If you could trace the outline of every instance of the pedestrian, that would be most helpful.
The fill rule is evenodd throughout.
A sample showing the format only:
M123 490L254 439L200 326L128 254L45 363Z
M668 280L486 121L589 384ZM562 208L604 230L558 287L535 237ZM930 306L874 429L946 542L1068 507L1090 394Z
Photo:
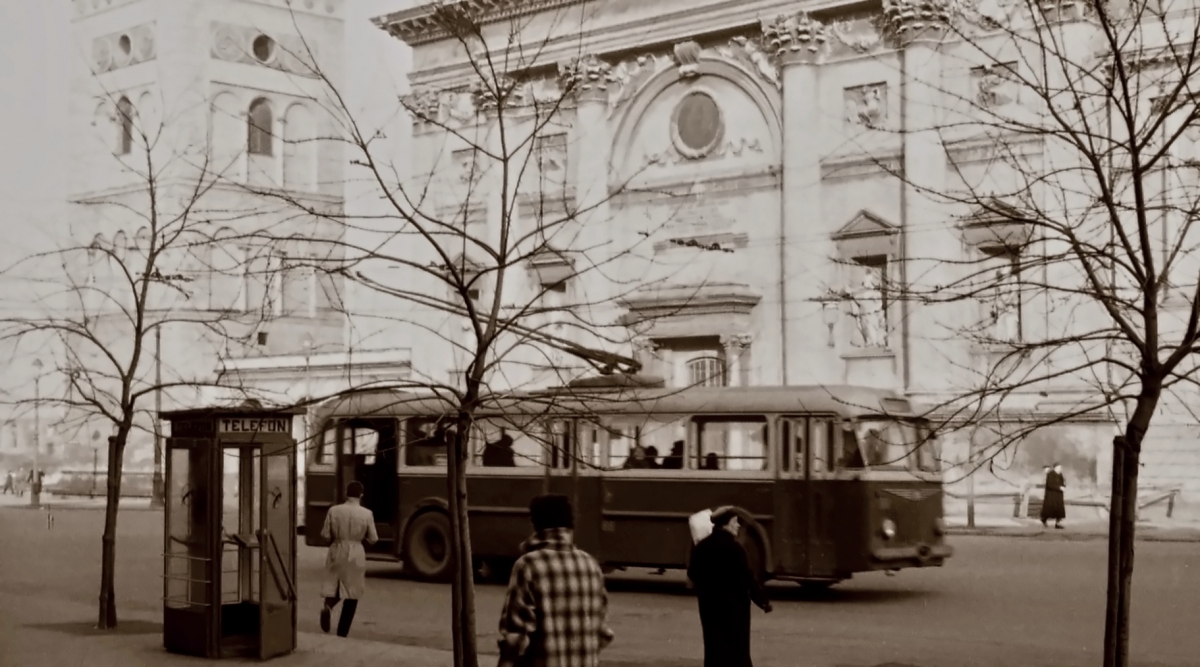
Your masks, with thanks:
M11 493L15 494L14 483L14 475L12 471L8 470L6 475L4 488L2 494L7 495Z
M361 505L364 488L361 482L353 481L347 485L345 502L329 509L321 534L324 538L331 541L327 554L325 566L325 580L323 584L321 594L325 599L320 615L320 625L323 632L329 633L332 610L339 601L343 603L336 634L341 637L347 636L356 612L358 601L364 593L365 585L366 557L362 542L376 543L378 539L372 511Z
M607 625L607 595L602 570L594 558L573 544L573 509L566 496L554 494L536 496L529 505L534 534L521 545L522 555L513 566L499 625L500 667L594 667L599 665L599 652L611 643L614 635Z
M1040 518L1043 526L1047 526L1047 521L1052 518L1055 522L1055 529L1063 529L1061 522L1065 517L1065 506L1063 490L1066 486L1061 465L1056 462L1052 469L1048 469L1046 473L1044 495Z
M736 511L730 507L721 507L713 512L710 520L714 527L713 532L698 543L693 549L688 570L688 577L697 593L705 654L704 667L753 667L750 652L751 601L767 613L772 612L772 606L749 564L745 550L736 538L741 526Z

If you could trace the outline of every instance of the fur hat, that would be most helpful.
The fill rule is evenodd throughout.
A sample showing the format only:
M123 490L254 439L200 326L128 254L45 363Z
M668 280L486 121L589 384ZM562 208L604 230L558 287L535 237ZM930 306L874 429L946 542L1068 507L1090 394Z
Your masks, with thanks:
M713 511L710 518L713 525L717 527L725 527L732 519L737 518L738 514L732 506L722 506Z

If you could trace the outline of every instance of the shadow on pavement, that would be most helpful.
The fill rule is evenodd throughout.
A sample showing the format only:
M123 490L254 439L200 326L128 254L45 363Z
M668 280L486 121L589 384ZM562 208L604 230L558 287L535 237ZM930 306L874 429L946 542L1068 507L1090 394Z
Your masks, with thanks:
M119 621L117 628L110 630L104 630L97 628L94 622L82 621L30 624L24 626L32 629L56 632L77 636L143 635L148 634L161 634L163 630L162 623L140 620Z

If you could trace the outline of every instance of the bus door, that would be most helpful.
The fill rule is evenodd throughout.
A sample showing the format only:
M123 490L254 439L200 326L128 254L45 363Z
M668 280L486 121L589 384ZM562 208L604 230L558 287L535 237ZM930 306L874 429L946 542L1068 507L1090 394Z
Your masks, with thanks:
M808 573L813 576L823 576L834 575L837 564L836 535L837 522L833 520L839 511L835 504L837 496L834 478L835 440L840 434L836 417L830 416L815 416L808 419L807 462L804 475L807 498L807 550Z
M339 431L339 499L344 501L346 485L351 481L358 481L364 485L363 506L372 510L380 542L367 548L369 552L394 553L397 539L398 485L397 463L399 450L397 421L393 418L350 419L341 423Z
M570 469L570 494L576 517L575 542L582 549L592 554L600 554L602 526L601 508L603 503L600 467L603 461L602 452L604 433L600 424L593 420L579 419L575 423Z
M791 574L808 573L809 559L806 547L809 539L808 509L811 505L810 488L806 478L808 449L807 418L792 416L780 419L778 447L778 473L775 485L775 515L777 519L774 529L773 544L779 571Z

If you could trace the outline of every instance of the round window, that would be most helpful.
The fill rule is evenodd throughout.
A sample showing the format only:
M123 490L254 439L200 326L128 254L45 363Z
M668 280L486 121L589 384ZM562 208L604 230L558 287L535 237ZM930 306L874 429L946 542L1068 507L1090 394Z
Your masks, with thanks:
M691 92L681 100L675 112L674 125L674 133L677 145L681 152L692 157L701 157L711 151L722 138L724 129L721 111L715 100L709 94L701 92Z
M268 36L264 35L260 35L253 40L252 49L253 54L257 60L264 63L269 61L272 57L274 53L275 47L274 41Z

